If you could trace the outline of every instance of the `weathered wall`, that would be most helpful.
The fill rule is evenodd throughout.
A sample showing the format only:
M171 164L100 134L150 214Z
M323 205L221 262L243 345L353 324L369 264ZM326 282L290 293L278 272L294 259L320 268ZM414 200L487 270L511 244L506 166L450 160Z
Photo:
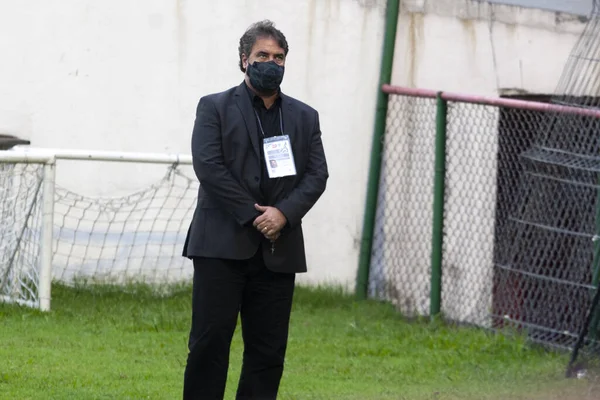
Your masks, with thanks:
M507 4L525 7L554 11L567 12L573 14L585 16L589 15L592 9L593 1L595 0L567 0L569 1L561 0L488 0L492 3Z
M393 79L394 84L443 90L490 95L504 94L509 91L540 93L553 93L570 52L584 26L584 21L578 16L533 9L466 0L438 0L434 2L421 0L404 0L397 37Z
M327 192L304 222L310 273L302 276L301 280L353 283L357 262L356 242L361 229L377 80L380 62L384 15L378 1L370 0L221 1L149 0L142 3L134 0L65 0L60 2L7 0L0 3L0 131L31 139L34 146L66 148L148 152L190 152L190 138L197 101L203 95L238 85L244 77L239 70L237 49L240 36L251 23L266 18L273 20L286 35L290 45L283 88L286 93L312 105L320 112L323 135L331 176ZM96 163L63 163L58 169L58 183L78 192L103 195L128 193L142 188L163 174L164 168L137 167Z
M222 1L150 0L142 3L132 0L65 0L59 3L34 0L0 2L0 131L29 138L35 146L108 150L188 153L195 108L199 96L239 84L243 77L237 66L238 39L249 24L264 17L274 20L291 42L283 90L319 109L331 176L326 194L305 221L310 273L301 277L301 281L354 283L362 218L384 23L381 0ZM397 40L393 84L496 95L509 90L552 93L567 55L583 24L575 16L462 0L402 1ZM165 169L89 163L59 166L59 183L80 192L103 195L136 191L158 178Z

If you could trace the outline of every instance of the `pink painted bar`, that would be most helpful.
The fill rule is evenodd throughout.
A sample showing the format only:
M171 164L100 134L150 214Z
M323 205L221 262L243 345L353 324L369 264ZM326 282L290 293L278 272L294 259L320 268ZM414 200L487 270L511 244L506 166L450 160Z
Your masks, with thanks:
M513 99L508 99L496 97L490 97L444 92L440 92L441 98L445 100L450 101L485 105L545 112L553 112L571 114L600 118L600 110L585 109L560 105ZM385 93L415 97L432 98L437 98L438 92L426 89L409 88L384 84L381 88Z

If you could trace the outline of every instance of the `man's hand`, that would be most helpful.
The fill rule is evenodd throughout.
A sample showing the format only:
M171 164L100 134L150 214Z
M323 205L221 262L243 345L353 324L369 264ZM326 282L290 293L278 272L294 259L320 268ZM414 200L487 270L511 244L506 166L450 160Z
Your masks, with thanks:
M286 217L277 208L268 206L261 206L255 203L255 209L262 213L262 214L254 220L253 226L259 231L268 239L272 241L276 240L280 236L280 232L287 223Z

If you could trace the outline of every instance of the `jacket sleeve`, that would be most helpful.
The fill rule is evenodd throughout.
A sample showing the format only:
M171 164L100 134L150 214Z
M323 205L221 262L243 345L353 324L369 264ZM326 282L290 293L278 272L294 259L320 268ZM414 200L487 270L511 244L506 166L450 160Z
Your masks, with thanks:
M214 103L207 97L202 97L198 104L192 138L192 149L193 167L196 175L205 192L218 203L220 207L230 213L240 225L248 225L260 214L254 209L255 200L240 184L224 164L221 136L221 129L220 120Z
M329 176L324 150L321 138L321 133L318 114L315 110L316 113L314 126L312 127L311 138L309 149L308 160L304 173L296 187L292 190L288 196L274 206L285 215L290 229L298 225L306 214L314 205L325 190L327 180Z

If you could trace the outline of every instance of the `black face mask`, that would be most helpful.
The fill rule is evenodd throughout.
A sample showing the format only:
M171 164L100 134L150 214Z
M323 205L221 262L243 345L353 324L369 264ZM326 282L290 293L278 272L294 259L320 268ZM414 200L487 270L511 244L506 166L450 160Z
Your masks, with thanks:
M274 61L267 62L255 62L252 64L248 64L247 71L252 87L257 91L261 93L270 93L275 91L280 85L283 79L284 73L284 67L279 65Z

